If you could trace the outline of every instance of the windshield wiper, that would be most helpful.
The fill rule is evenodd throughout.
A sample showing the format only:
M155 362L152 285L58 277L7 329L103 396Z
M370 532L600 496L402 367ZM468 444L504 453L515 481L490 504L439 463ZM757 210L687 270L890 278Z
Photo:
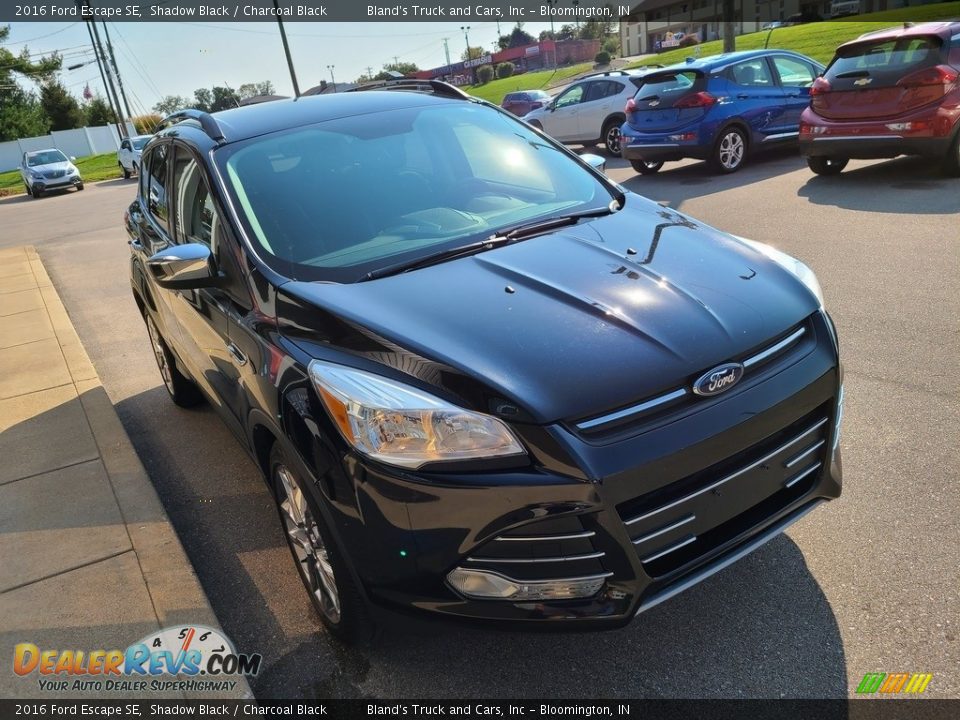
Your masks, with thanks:
M485 239L446 249L422 257L373 270L364 275L360 280L371 280L437 264L446 261L507 245L561 227L573 225L585 218L607 215L619 210L613 201L610 206L602 208L557 216L522 224L501 230Z

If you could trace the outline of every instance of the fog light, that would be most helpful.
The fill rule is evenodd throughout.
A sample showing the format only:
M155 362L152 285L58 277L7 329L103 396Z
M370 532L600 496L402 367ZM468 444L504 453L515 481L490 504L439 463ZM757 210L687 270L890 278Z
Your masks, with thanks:
M844 404L844 386L841 384L838 396L837 407L837 417L833 447L833 452L836 452L839 443L841 432L841 427L843 418Z
M489 571L457 568L448 574L447 579L453 588L464 597L476 599L499 599L515 601L563 600L591 597L598 592L612 572L585 577L550 580L517 580Z

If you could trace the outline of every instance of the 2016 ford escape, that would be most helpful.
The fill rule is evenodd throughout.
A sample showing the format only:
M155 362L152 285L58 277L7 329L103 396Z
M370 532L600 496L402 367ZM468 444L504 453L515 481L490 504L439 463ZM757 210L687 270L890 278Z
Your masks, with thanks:
M843 397L837 338L811 269L769 246L728 235L612 184L599 170L600 158L582 159L504 111L443 84L398 82L373 91L274 102L215 113L188 111L172 116L144 150L138 196L127 212L132 284L166 388L180 406L207 398L240 439L271 483L298 570L325 625L346 641L365 638L382 614L411 613L554 627L614 628L758 547L841 488L840 431Z

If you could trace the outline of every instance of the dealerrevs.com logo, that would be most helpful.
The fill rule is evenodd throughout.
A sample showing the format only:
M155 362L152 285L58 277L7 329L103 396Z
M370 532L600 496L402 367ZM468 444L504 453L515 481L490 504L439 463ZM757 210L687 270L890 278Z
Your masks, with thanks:
M158 632L150 634L123 650L42 649L32 642L20 642L14 647L13 670L17 676L37 676L39 689L45 691L204 691L228 691L234 689L240 676L253 676L259 672L262 659L260 654L238 654L232 642L219 630L199 625L167 627Z

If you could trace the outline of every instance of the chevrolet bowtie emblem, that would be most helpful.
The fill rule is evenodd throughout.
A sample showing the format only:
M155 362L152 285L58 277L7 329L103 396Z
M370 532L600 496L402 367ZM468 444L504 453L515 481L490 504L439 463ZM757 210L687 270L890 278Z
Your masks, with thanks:
M867 85L868 84L872 82L872 78L866 77L868 78L863 78L859 79L854 82L854 85L861 86Z

